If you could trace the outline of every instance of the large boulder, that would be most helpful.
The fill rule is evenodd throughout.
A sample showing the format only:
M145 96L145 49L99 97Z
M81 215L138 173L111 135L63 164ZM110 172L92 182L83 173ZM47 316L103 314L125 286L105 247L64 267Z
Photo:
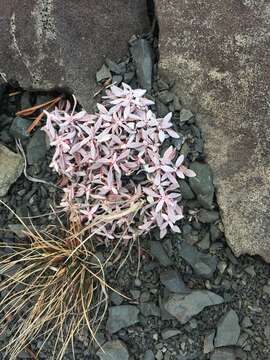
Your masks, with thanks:
M29 0L25 1L15 0L1 0L0 5L0 71L6 73L8 78L16 78L24 88L38 88L49 89L54 87L63 86L71 89L77 96L85 108L90 109L92 104L95 91L95 75L107 57L117 60L126 55L128 41L132 35L148 30L149 24L146 5L146 0L75 0Z
M265 260L270 261L270 114L269 90L270 84L269 58L270 54L270 2L262 0L218 0L214 1L180 0L156 0L160 29L160 71L176 80L176 88L184 106L194 111L204 113L198 118L205 137L205 148L209 163L213 169L218 201L221 211L226 237L237 256L244 253L261 255Z

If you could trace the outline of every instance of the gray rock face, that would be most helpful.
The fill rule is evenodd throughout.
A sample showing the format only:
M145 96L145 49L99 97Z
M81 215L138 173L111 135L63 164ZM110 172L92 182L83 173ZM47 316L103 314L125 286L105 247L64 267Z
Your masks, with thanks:
M149 29L149 21L147 13L145 0L124 1L120 0L109 1L105 0L80 0L76 1L70 0L63 1L59 0L28 0L21 6L17 0L2 0L0 4L0 12L1 16L0 29L2 35L0 42L0 54L1 72L5 72L8 78L16 78L25 89L30 87L48 89L58 86L64 86L69 88L75 93L82 104L87 109L92 109L93 95L96 90L95 74L101 67L106 57L117 60L127 54L128 41L133 34L141 33Z
M124 343L118 340L113 340L115 341L110 341L105 343L102 347L103 351L101 349L97 351L97 355L100 359L101 360L128 360L129 358L129 354L127 349Z
M109 311L109 315L106 326L107 330L111 333L115 333L121 329L126 328L138 322L138 315L139 311L136 306L130 305L122 305L118 306L110 307Z
M215 339L215 347L222 347L232 345L236 345L240 335L240 329L238 316L234 310L230 310L220 321L217 328L217 333Z
M0 144L0 197L5 196L7 193L10 187L18 178L21 174L23 170L24 164L23 158L18 154L15 153L11 151L6 147Z
M180 255L193 269L196 274L205 278L211 278L213 275L216 269L217 265L217 258L208 254L205 254L197 250L194 246L190 246L189 244L183 243L181 246L181 251Z
M167 312L175 317L182 324L186 323L195 315L199 313L206 307L223 303L223 298L216 294L212 292L204 290L195 290L186 295L174 294L169 297L169 299L164 302L164 307Z
M177 93L184 107L196 113L204 113L198 119L204 135L207 160L213 171L215 185L217 189L217 198L221 211L226 237L237 256L244 253L261 255L265 260L270 261L270 223L269 219L270 199L270 136L268 95L270 88L269 55L269 39L270 5L269 1L238 1L224 0L210 1L156 0L156 8L159 19L159 30L160 72L169 78L176 80Z

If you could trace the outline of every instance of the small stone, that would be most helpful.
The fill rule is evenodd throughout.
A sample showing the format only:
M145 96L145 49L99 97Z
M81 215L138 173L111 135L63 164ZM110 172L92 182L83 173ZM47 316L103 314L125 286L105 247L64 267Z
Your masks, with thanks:
M196 320L195 319L191 319L189 322L189 327L190 325L191 329L196 329L198 326L198 324Z
M30 100L30 96L29 92L25 91L25 93L24 91L21 97L21 109L27 109L31 107L32 105Z
M150 300L150 296L151 297L149 292L147 291L146 291L142 293L140 297L140 301L141 303L148 302Z
M237 346L244 348L248 341L249 335L249 334L245 332L241 334L240 334L237 344Z
M190 291L186 286L184 282L177 271L171 269L160 273L160 280L163 285L171 292L183 294L190 292Z
M198 214L198 220L202 223L212 223L218 220L219 218L219 213L216 211L210 211L205 209L201 209Z
M175 95L173 100L174 110L179 112L180 110L181 112L181 104L178 97L176 96Z
M210 227L210 233L212 242L214 242L218 240L222 237L223 234L220 230L215 224L211 224Z
M105 61L106 64L110 71L114 73L115 74L120 75L124 75L126 72L126 64L123 62L118 64L108 58Z
M163 117L168 114L169 110L167 106L165 104L158 100L156 100L156 104L157 112L160 117Z
M203 350L204 354L207 354L213 351L214 349L214 343L215 331L212 332L204 338L204 345Z
M130 71L126 73L125 72L124 78L124 82L129 84L133 79L135 75L135 72L131 71Z
M38 162L39 161L44 160L46 157L47 152L46 135L43 130L37 130L31 138L27 145L26 150L26 154L27 160L30 165L32 165Z
M183 242L181 246L180 256L190 265L196 274L203 277L208 279L211 278L216 270L217 264L217 258L208 254L203 253L199 251L193 246L190 245Z
M17 237L21 239L25 239L27 235L25 233L23 230L26 230L25 226L21 224L9 224L8 227L14 234L16 234Z
M201 250L205 250L209 249L210 245L210 234L208 233L206 233L202 239L197 245Z
M185 295L175 294L170 295L168 299L164 303L164 307L167 312L172 315L182 324L186 323L194 316L198 314L206 307L216 305L223 303L223 298L216 294L212 292L205 290L194 290L189 294Z
M152 73L153 69L152 56L152 49L151 45L149 41L145 39L138 39L133 41L131 45L130 50L132 57L134 63L136 67L136 72L139 84L143 88L151 92L152 86Z
M166 105L174 100L174 94L168 91L169 90L166 90L159 92L158 96L161 102L165 104Z
M189 183L193 192L197 195L197 199L199 202L205 209L212 210L213 204L214 193L213 178L211 170L209 165L202 163L198 162L194 162L190 164L190 169L196 173L196 177L189 178Z
M163 340L166 340L170 338L178 335L181 334L181 331L177 329L164 329L166 330L162 330L161 335Z
M225 270L226 270L228 265L227 264L227 263L223 261L219 261L217 267L221 274L223 274Z
M244 328L249 328L253 326L253 324L250 319L249 317L245 316L242 321L241 326Z
M181 194L183 198L183 199L187 200L191 200L195 198L195 196L187 182L184 180L179 180L179 185Z
M190 110L186 109L182 109L180 112L180 122L186 122L191 119L194 115L193 114Z
M111 301L112 301L114 305L121 305L121 304L123 301L123 297L119 294L113 291L111 294Z
M141 280L137 278L136 278L134 282L134 284L136 287L140 287L142 284Z
M11 151L5 146L0 144L0 198L6 195L10 187L18 178L21 174L23 170L24 164L23 158L18 154Z
M161 350L158 350L155 356L155 359L158 360L162 360L163 358L163 354Z
M27 130L32 123L32 121L31 120L19 117L15 117L13 121L9 130L11 135L15 138L18 139L26 139L30 137L30 135L27 131Z
M270 296L270 286L269 285L265 285L264 287L263 285L263 292L268 295Z
M114 306L109 309L109 314L106 326L107 330L112 334L117 332L118 331L123 328L126 328L133 325L138 322L138 315L139 311L136 306L130 305L122 305L118 306Z
M101 360L128 360L129 358L129 354L127 349L125 345L122 341L118 340L114 340L112 341L106 342L102 347L102 349L98 350L96 354L100 359Z
M256 273L253 265L247 267L243 270L252 277L255 277L256 275Z
M112 78L112 83L116 85L117 86L122 82L123 78L121 75L114 75Z
M151 350L147 350L144 355L144 360L155 360L155 358L154 354Z
M210 359L211 360L236 360L236 358L235 354L234 349L228 348L222 348L220 349L215 349L215 351L211 354Z
M143 316L147 317L151 316L160 317L160 310L158 306L152 302L148 303L144 303L140 305L139 306L140 312L141 312Z
M171 265L172 265L172 260L169 258L162 245L159 241L150 241L150 252L153 257L157 259L162 266L167 267Z
M131 296L132 294L133 299L138 300L139 299L141 294L140 290L132 289L134 290L130 290Z
M264 330L264 334L267 340L270 342L270 325L269 325L267 326L266 326Z
M96 79L97 83L101 83L105 81L106 80L111 79L111 74L109 68L105 65L103 65L100 70L96 73Z
M215 347L221 347L225 346L236 345L240 335L240 330L239 321L237 313L233 310L231 310L228 312L221 318L217 327L217 332L215 340Z

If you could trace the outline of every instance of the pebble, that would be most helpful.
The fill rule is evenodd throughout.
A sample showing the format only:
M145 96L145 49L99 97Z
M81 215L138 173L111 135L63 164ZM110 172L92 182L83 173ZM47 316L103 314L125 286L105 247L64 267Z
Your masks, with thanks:
M263 292L270 296L270 286L269 285L265 285L264 287L263 285Z
M214 343L215 331L212 331L209 335L205 336L204 341L204 345L203 350L204 354L207 354L213 351L214 349Z
M210 234L208 233L206 233L200 242L197 244L198 246L201 250L205 250L209 249L210 245Z
M121 305L123 301L123 297L119 294L113 291L111 294L111 301L112 301L114 305Z
M172 265L172 260L169 258L162 245L159 241L150 241L150 252L153 257L157 259L162 266L167 267L171 265Z
M161 350L158 350L155 356L155 359L158 360L162 360L163 358L163 354Z
M137 39L133 41L130 47L130 51L132 56L133 61L136 67L136 73L138 80L140 86L144 89L151 91L152 87L152 74L153 70L152 55L152 49L151 45L148 40L144 39Z
M144 355L144 360L155 360L155 357L153 352L151 351L153 350L147 350Z
M109 333L113 334L123 328L126 328L138 322L138 315L139 311L137 307L132 305L119 305L121 306L116 306L109 308L109 314L107 322L106 327Z
M198 162L194 162L190 164L190 169L196 173L196 176L192 178L189 178L189 183L193 192L197 195L197 199L199 202L205 209L212 210L213 204L214 192L213 179L212 172L208 164Z
M186 109L183 108L180 112L180 122L186 122L191 119L194 115L193 114L190 110Z
M111 79L111 74L109 69L104 63L104 66L103 64L101 68L96 74L96 79L97 83L101 83L109 79Z
M251 321L249 317L245 316L242 321L241 326L244 328L248 328L252 327L253 323Z
M3 145L0 144L0 198L7 194L10 187L19 177L23 171L24 163L22 156L18 154L13 152Z
M210 359L211 360L236 360L236 358L235 354L234 349L228 348L223 348L221 349L215 349L215 351L211 354Z
M168 299L164 301L164 307L167 312L172 315L182 324L187 323L193 316L198 314L206 307L216 305L223 303L223 298L210 291L204 290L194 290L189 294L185 295L175 294L170 295Z
M19 117L15 117L13 121L9 130L11 135L15 138L17 139L21 139L21 140L29 138L30 136L27 130L32 123L32 121L31 120Z
M180 256L190 265L196 274L203 277L208 279L213 277L214 272L216 271L217 263L217 258L208 254L203 253L197 250L195 247L185 243L182 243L181 246Z
M118 340L114 340L112 341L107 342L102 346L103 352L101 349L97 351L97 355L100 359L101 360L129 360L129 354L127 349L125 345L122 341Z
M215 339L215 347L221 347L233 345L236 345L238 341L240 334L240 330L239 321L237 313L233 310L231 310L225 314L220 320L217 327L217 333Z
M143 316L147 317L151 316L160 317L160 309L155 303L151 302L149 303L144 303L139 305L140 312L141 312Z
M26 155L28 163L28 164L32 165L38 162L38 161L45 160L47 151L46 136L43 130L37 130L31 138L26 147Z
M171 292L183 294L183 293L187 293L190 291L186 286L184 282L177 271L170 269L171 270L164 271L160 273L160 280L161 282L165 287L167 289Z
M165 104L166 105L174 100L174 94L167 90L165 90L160 92L159 92L158 96L161 102Z
M206 224L207 223L212 223L218 220L219 218L219 213L216 211L210 211L205 209L201 209L198 214L198 220L202 223Z
M161 335L163 340L166 340L170 338L178 335L181 334L181 331L177 329L164 329L166 330L162 330Z
M270 325L269 325L265 327L264 332L265 337L270 343Z
M111 72L117 75L124 75L126 72L126 63L124 62L120 63L117 63L108 58L104 61Z

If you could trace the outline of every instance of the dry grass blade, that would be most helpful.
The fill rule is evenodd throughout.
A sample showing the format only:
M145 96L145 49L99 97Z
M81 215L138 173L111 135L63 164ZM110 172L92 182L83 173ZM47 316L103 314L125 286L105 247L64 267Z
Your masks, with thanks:
M24 225L29 241L20 243L6 243L0 242L0 272L5 278L0 284L0 311L2 315L0 322L0 328L4 331L9 328L11 335L9 342L1 351L5 350L6 356L9 360L15 360L20 352L28 347L33 340L42 339L42 345L39 349L40 352L50 338L55 341L53 359L58 360L63 359L65 352L69 346L72 346L74 337L83 327L87 327L91 338L96 341L96 332L106 312L108 299L107 290L112 288L106 282L104 265L96 254L94 237L86 242L82 238L83 233L77 223L71 223L68 229L51 226L45 231L39 231L34 227L27 227L22 219L18 219Z

